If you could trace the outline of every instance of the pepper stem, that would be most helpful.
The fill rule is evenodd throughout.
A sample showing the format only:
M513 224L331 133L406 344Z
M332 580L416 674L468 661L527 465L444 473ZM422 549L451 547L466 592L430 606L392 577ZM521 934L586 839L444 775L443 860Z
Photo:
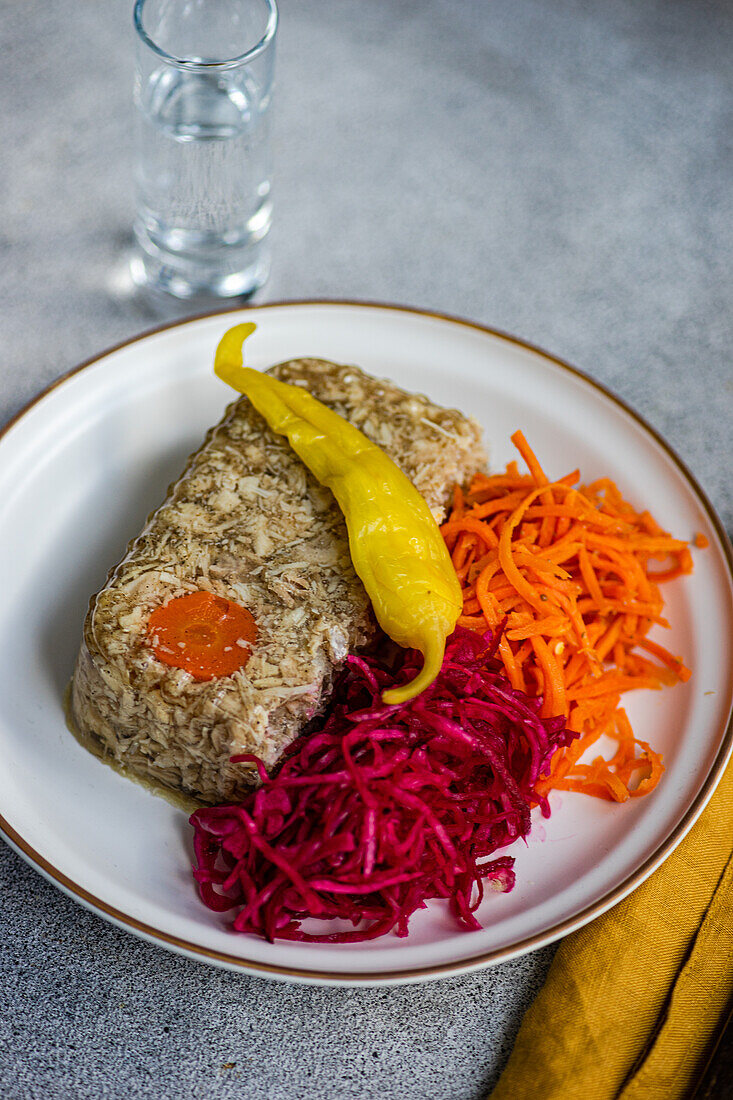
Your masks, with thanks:
M243 343L255 330L257 326L251 322L247 322L230 328L221 339L215 353L214 372L220 379L234 388L239 389L237 384L243 365Z

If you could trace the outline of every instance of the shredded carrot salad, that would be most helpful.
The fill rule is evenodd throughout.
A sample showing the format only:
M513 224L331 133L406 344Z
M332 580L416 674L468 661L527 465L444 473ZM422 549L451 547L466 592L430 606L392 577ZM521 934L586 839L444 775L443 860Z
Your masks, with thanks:
M687 544L661 529L648 511L637 512L607 477L578 488L579 470L551 483L519 430L511 438L530 472L522 475L515 461L500 475L475 474L466 493L456 487L451 512L442 530L463 590L464 608L458 624L480 632L503 629L498 652L512 686L543 698L543 717L565 715L568 728L581 735L571 745L555 753L550 775L537 786L543 795L552 788L579 791L618 802L643 795L654 789L664 770L661 755L635 736L620 701L623 693L636 688L658 688L690 679L690 670L674 655L646 636L654 624L667 628L659 584L692 571L692 558ZM579 758L604 735L613 741L616 751L583 764Z

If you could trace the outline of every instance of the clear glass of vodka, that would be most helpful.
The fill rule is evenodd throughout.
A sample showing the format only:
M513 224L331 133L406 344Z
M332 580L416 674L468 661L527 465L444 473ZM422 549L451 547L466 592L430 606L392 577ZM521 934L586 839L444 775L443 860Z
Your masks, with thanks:
M268 232L271 221L270 111L278 14L275 0L137 0L133 10L138 52L134 94L137 120L135 252L131 272L138 285L182 299L249 296L265 282L269 269Z

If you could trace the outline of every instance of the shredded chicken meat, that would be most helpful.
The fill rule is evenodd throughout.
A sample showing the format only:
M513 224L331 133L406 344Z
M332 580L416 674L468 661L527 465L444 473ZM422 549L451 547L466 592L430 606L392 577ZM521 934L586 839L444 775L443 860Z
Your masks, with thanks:
M367 643L375 630L368 599L351 563L344 520L330 492L319 485L281 437L275 436L245 398L240 398L213 429L100 592L91 599L72 684L71 713L79 737L92 751L136 776L209 804L238 797L256 781L250 767L230 764L231 755L252 751L270 767L325 703L334 673L349 652ZM352 367L303 358L271 368L275 377L304 387L358 427L383 448L413 481L440 521L453 486L485 463L478 424L457 411L443 408ZM228 677L203 682L157 661L148 642L147 621L153 609L170 599L202 588L248 607L257 622L258 640L247 666Z

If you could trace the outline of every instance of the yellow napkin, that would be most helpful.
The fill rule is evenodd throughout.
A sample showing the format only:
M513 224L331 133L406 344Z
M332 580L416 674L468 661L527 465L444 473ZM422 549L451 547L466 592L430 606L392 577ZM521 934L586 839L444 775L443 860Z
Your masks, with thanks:
M659 870L623 902L562 942L539 994L525 1016L508 1063L490 1100L669 1100L684 1097L699 1078L707 1052L733 993L733 766L732 762L700 819Z

